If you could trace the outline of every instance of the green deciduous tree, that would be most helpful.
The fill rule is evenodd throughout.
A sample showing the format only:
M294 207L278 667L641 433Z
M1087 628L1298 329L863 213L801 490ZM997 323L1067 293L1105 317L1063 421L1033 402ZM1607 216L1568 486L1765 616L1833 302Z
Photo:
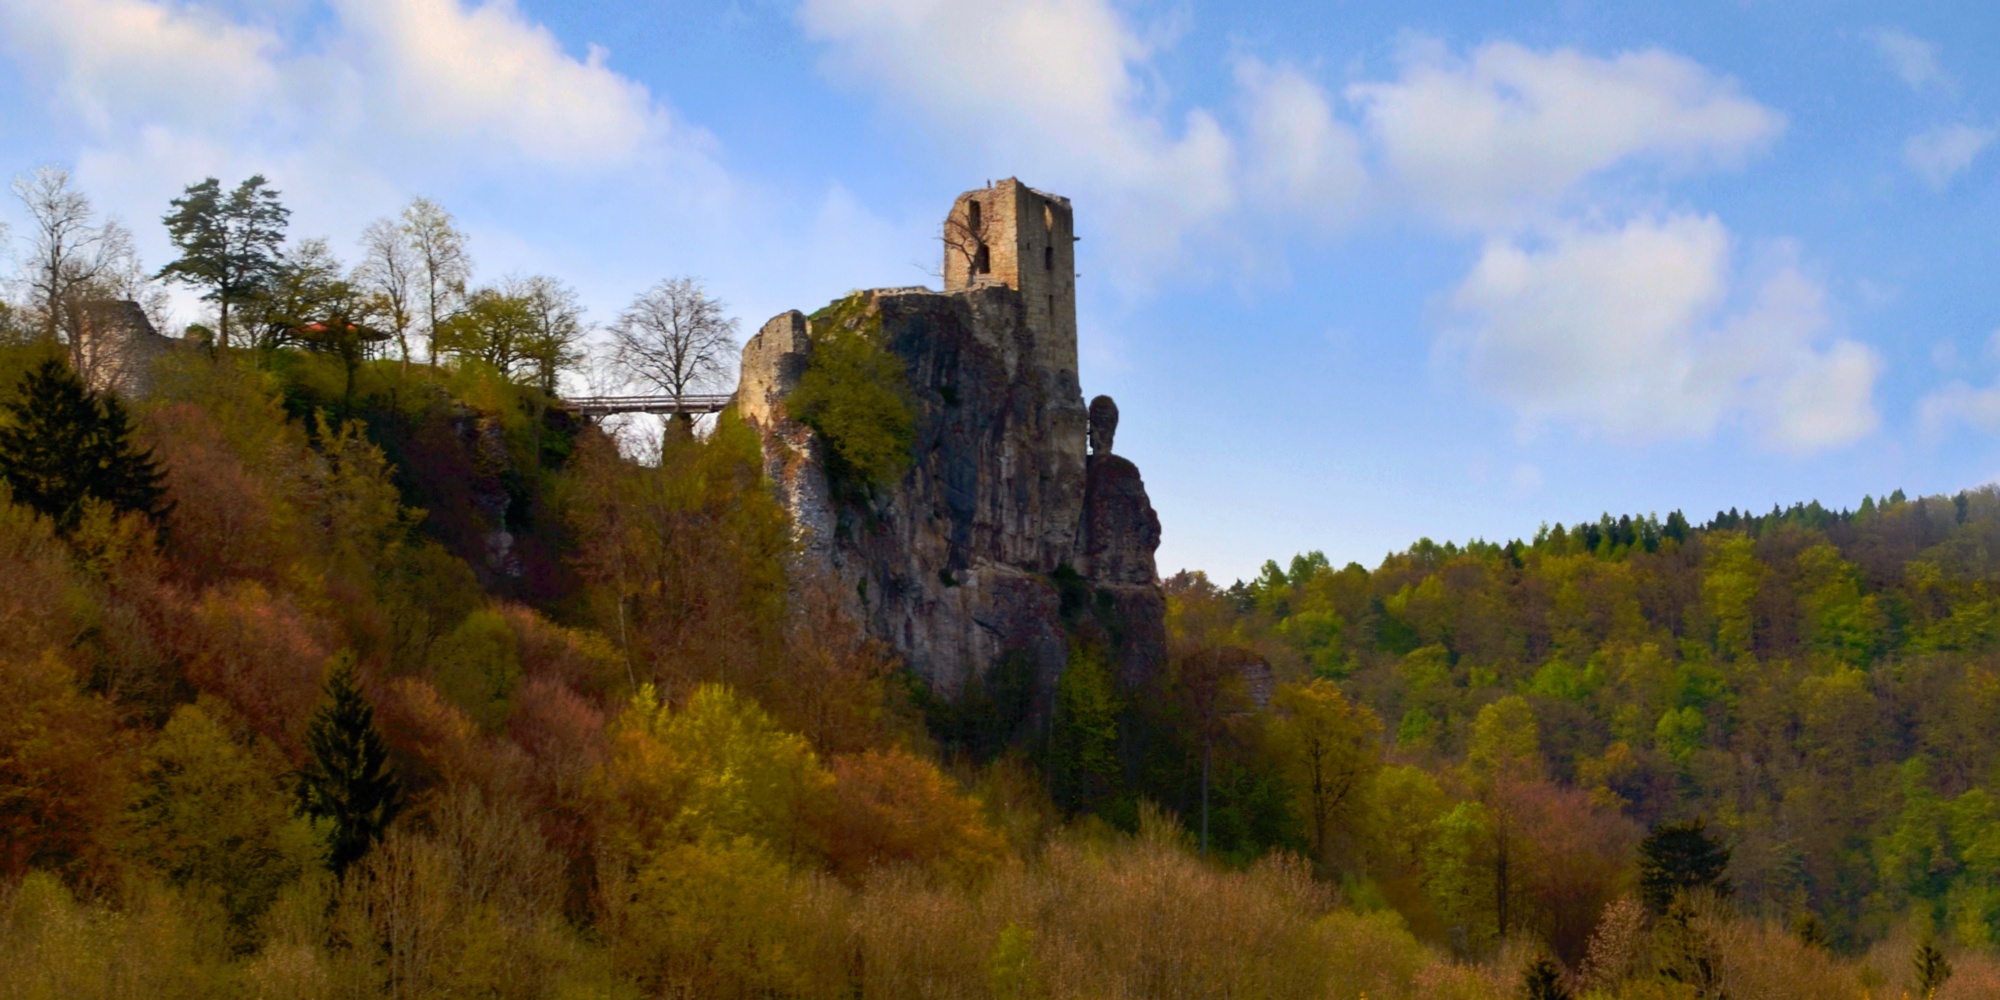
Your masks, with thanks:
M1315 859L1322 864L1331 863L1328 853L1334 828L1362 797L1368 782L1380 766L1380 740L1382 725L1370 710L1350 703L1331 681L1319 679L1307 683L1282 686L1272 699L1274 742L1295 792L1295 808L1310 836Z
M1071 811L1087 811L1103 806L1121 787L1122 768L1118 753L1118 716L1123 707L1116 693L1112 674L1101 653L1078 645L1071 650L1069 662L1058 683L1055 714L1050 750L1050 768L1057 802Z
M242 745L200 705L180 707L143 755L141 769L125 825L131 856L172 882L220 899L238 933L246 932L283 887L292 881L319 852L309 827L291 814L284 803L284 782L275 748L263 743Z
M50 358L25 376L15 398L0 408L0 478L10 486L14 500L51 517L65 533L77 526L89 501L107 504L116 511L156 516L164 512L163 474L149 450L139 450L132 441L132 424L117 397L93 395L63 363Z
M299 807L305 815L327 822L328 866L338 875L367 854L399 812L403 804L400 783L388 766L388 749L374 723L373 707L360 689L351 656L338 658L325 683L326 702L307 725L305 744L311 758L298 776Z
M510 379L522 363L537 331L536 318L528 299L500 288L482 288L468 296L462 309L443 321L432 333L432 354L447 353L461 359L483 362Z
M172 200L174 211L163 218L170 238L182 255L159 271L159 277L205 289L203 299L217 303L219 311L219 345L229 346L231 307L253 300L277 268L289 213L262 175L252 175L225 196L217 179L211 177L188 187L182 197Z

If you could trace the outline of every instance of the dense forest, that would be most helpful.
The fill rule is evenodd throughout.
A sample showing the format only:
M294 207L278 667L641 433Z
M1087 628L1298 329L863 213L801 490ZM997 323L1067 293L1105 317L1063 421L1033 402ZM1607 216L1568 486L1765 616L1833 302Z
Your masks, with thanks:
M2000 993L2000 682L1999 491L1718 515L1699 527L1678 513L1556 527L1510 545L1419 543L1371 570L1306 554L1225 589L1192 572L1168 580L1171 657L1140 689L1125 689L1083 628L1055 692L1003 664L954 700L933 695L844 615L835 585L799 568L785 515L766 487L757 435L733 417L625 441L553 405L583 328L553 282L467 290L469 268L395 309L312 241L285 244L274 192L249 184L238 215L272 230L246 271L203 272L217 315L159 359L143 399L92 392L76 372L78 296L132 293L94 277L15 304L0 323L0 963L0 997L1433 997L1977 997ZM229 218L227 194L196 184L167 222ZM1061 570L1049 582L1081 621L1093 596Z

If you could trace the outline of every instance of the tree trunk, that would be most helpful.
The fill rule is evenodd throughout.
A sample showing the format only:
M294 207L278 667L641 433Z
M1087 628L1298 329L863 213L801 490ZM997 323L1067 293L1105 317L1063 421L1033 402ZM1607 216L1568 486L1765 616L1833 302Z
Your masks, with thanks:
M1209 796L1212 741L1205 739L1202 778L1202 808L1200 850L1200 855L1205 859L1208 853L1209 829Z

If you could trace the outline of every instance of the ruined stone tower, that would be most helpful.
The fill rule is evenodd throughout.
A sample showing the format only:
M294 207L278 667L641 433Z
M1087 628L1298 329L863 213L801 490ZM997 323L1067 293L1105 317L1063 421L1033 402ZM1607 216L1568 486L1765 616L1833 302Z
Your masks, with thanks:
M1033 683L1036 719L1052 710L1056 683L1076 642L1104 648L1126 683L1136 686L1165 660L1165 603L1153 559L1161 529L1134 464L1110 453L1117 409L1107 398L1087 410L1078 379L1073 219L1070 201L1010 179L958 196L944 220L944 290L895 288L861 291L810 317L794 310L773 318L745 347L735 407L763 439L767 475L794 520L802 561L831 573L852 614L943 696L956 697L997 666L1026 670ZM814 429L790 417L788 401L825 337L866 335L902 363L914 419L910 466L897 483L860 492L832 488L825 444Z
M1037 364L1074 378L1078 367L1073 213L1069 199L1034 189L1011 177L989 187L960 194L944 224L944 290L947 294L997 284L1020 292L1025 323L1035 337Z

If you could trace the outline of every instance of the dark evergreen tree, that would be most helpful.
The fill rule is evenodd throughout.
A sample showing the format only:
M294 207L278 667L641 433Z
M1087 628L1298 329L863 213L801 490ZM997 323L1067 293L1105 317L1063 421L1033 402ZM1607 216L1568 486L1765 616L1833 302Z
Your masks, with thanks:
M1641 842L1639 867L1641 893L1648 906L1656 913L1664 913L1677 894L1690 889L1709 889L1726 898L1734 890L1726 875L1731 852L1716 838L1707 833L1705 818L1698 817L1689 821L1658 826Z
M1952 964L1927 936L1919 945L1914 954L1913 965L1917 976L1920 993L1925 1000L1932 1000L1953 973Z
M1684 542L1691 531L1691 526L1683 513L1678 509L1669 514L1661 534L1663 538L1668 538L1678 542Z
M263 176L257 175L244 181L225 197L215 177L187 187L183 196L170 202L175 210L163 218L171 240L182 255L159 271L159 277L207 289L202 297L219 305L219 346L228 347L232 306L248 302L260 294L280 263L279 253L289 214Z
M0 478L9 484L14 500L52 518L61 532L72 530L80 520L85 502L93 499L110 505L114 510L157 516L164 512L162 473L149 450L138 450L132 440L133 423L116 397L94 395L61 360L49 359L25 375L17 393L3 408L7 419L0 423Z
M1572 1000L1572 995L1564 983L1561 971L1552 960L1545 956L1534 959L1525 968L1521 992L1525 1000Z
M372 706L360 690L351 657L343 656L335 665L325 684L327 701L308 723L305 740L311 758L299 775L298 790L301 811L311 817L330 821L328 865L337 876L367 854L402 808L400 784L388 766L388 751L374 723Z

